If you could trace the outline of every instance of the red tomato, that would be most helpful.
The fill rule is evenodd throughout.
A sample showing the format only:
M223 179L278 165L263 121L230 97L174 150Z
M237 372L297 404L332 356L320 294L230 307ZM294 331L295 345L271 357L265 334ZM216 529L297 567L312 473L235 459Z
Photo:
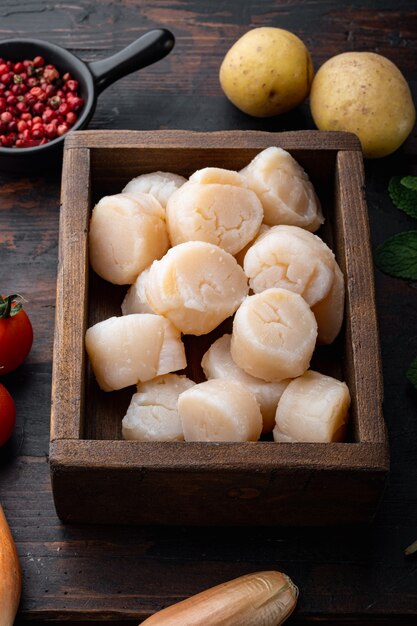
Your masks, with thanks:
M4 386L0 384L0 446L2 446L11 436L15 426L16 418L16 411L14 402L11 396Z
M13 296L0 297L0 375L5 374L14 370L25 360L31 348L33 340L33 330L29 318L21 306L20 302L15 300L19 296Z

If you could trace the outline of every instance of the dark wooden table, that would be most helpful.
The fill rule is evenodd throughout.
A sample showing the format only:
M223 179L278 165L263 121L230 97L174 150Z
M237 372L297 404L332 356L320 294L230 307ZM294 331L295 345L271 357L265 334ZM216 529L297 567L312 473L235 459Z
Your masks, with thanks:
M29 170L18 175L0 174L0 291L24 293L36 333L32 353L23 367L3 380L16 400L18 419L14 437L0 453L0 497L14 534L23 567L24 589L18 622L50 622L135 624L150 613L202 589L250 571L273 568L288 572L301 588L299 607L290 623L417 624L417 559L403 556L405 547L417 539L417 395L405 378L405 370L417 353L417 294L414 285L376 273L385 391L384 411L389 431L392 463L389 482L375 522L367 528L309 529L256 529L123 528L62 525L54 512L49 476L48 455L51 372L59 208L60 174L33 175ZM399 0L395 2L351 0L348 4L322 1L178 1L84 0L74 3L55 3L42 0L1 0L0 5L0 37L35 35L65 46L86 60L101 58L116 51L150 28L164 26L172 30L178 40L174 51L160 63L121 80L102 95L90 129L148 129L179 128L210 131L228 129L292 130L314 128L307 105L274 120L255 120L240 113L224 98L218 83L218 67L229 46L250 27L272 25L289 29L302 37L312 53L316 69L328 57L347 50L377 51L398 64L410 83L417 102L417 13L415 3ZM393 157L366 163L367 195L374 247L400 230L416 228L416 223L393 207L386 192L391 174L417 174L417 143L415 133Z

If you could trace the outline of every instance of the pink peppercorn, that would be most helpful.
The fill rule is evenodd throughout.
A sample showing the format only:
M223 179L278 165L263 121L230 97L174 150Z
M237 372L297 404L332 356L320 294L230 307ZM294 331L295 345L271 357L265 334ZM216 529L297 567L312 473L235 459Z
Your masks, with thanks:
M41 55L34 58L21 61L10 61L0 58L0 146L22 148L43 145L55 138L64 135L78 120L78 112L85 103L78 93L79 86L78 81L72 78L71 73L65 72L61 77L59 72L53 64L47 64Z

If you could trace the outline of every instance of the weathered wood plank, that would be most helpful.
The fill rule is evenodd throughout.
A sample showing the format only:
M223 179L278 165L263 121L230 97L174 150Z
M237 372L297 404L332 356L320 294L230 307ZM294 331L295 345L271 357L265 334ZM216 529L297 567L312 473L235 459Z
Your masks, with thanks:
M254 131L214 131L209 133L193 132L179 130L147 131L86 131L73 132L66 139L66 149L74 149L85 148L94 149L138 149L142 148L147 150L158 149L176 149L183 148L188 150L195 149L204 151L208 149L229 150L239 158L239 152L243 152L243 158L247 158L244 152L246 146L251 151L263 149L267 140L266 132ZM278 135L271 134L269 139L270 143L278 143L283 146L289 151L310 151L319 150L324 152L340 150L349 151L360 151L360 145L356 136L351 133L315 131L305 131L283 132ZM223 153L222 159L228 156Z
M339 226L336 230L339 246L344 251L340 258L345 276L347 309L350 313L346 318L346 347L347 359L351 364L347 371L349 382L353 391L353 404L358 415L367 416L357 424L359 441L375 441L386 442L386 429L382 414L383 387L374 289L372 253L370 247L360 243L369 240L370 236L364 191L365 182L362 161L358 154L341 151L337 157L337 169L336 192L342 204L349 203L357 208L357 213L351 215L349 211L339 211L336 217Z
M53 506L47 461L59 203L59 181L57 175L34 178L29 171L22 177L0 176L0 274L2 291L20 291L29 301L26 305L35 327L35 341L31 355L22 368L1 380L14 393L18 411L18 425L11 443L0 451L0 496L15 535L24 573L24 592L19 623L61 623L133 624L167 604L231 577L266 567L278 567L292 575L301 588L299 610L290 620L295 625L320 623L365 626L411 624L416 620L416 560L403 558L404 548L417 538L417 488L415 396L403 373L417 351L415 285L376 273L377 301L385 385L384 409L390 438L391 468L389 483L376 521L370 528L321 530L249 529L214 530L98 527L60 524ZM417 101L417 39L416 8L408 1L353 0L346 6L321 0L268 3L258 0L244 2L155 0L151 3L130 1L82 0L76 3L48 3L41 0L4 0L0 7L0 36L34 35L65 45L81 57L91 61L113 53L150 28L166 25L178 38L174 51L160 63L123 79L101 95L90 128L98 129L291 130L314 128L306 103L287 115L268 120L253 119L237 111L221 93L217 75L222 56L235 39L252 26L273 25L290 29L304 39L313 55L315 68L332 55L349 50L368 50L382 53L399 65L409 81ZM417 174L417 139L415 130L402 149L391 158L366 163L366 191L374 247L400 230L415 228L413 220L393 208L386 191L391 174Z
M65 153L61 199L61 206L65 204L66 210L61 212L59 235L59 253L57 283L57 304L55 322L55 338L53 360L54 366L52 375L51 437L78 439L83 429L84 401L84 381L85 361L84 338L88 310L80 304L85 301L88 288L88 268L87 235L90 215L82 209L90 202L90 152L83 148Z

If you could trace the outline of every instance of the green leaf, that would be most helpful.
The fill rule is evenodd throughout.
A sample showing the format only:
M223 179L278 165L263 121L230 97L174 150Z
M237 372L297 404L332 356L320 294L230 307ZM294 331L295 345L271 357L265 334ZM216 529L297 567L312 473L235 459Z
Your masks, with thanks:
M417 356L412 362L409 367L406 373L407 378L413 386L417 389Z
M377 265L380 270L395 277L413 280L417 280L417 231L407 231L394 236L386 241L376 250L375 260Z
M413 190L417 192L417 176L407 176L402 178L401 179L401 184L407 188Z
M390 179L388 190L392 201L397 208L403 211L410 216L417 219L417 191L406 186L402 184L403 177L395 176Z

